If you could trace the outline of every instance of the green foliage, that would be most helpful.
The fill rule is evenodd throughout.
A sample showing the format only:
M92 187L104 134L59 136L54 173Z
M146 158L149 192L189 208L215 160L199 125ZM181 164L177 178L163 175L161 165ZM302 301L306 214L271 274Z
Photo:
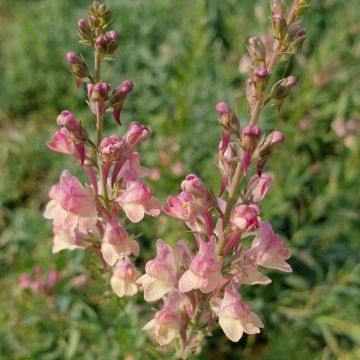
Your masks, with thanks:
M55 128L55 118L58 111L68 107L85 122L90 123L81 91L76 90L64 58L68 50L80 51L87 57L87 50L76 44L76 20L86 12L87 1L40 0L36 1L6 1L0 4L0 47L1 125L0 146L0 302L3 310L0 314L0 357L6 359L123 359L130 353L138 359L160 359L168 355L152 350L151 342L140 329L147 316L148 305L134 306L136 299L118 300L108 286L109 273L104 275L95 256L77 251L51 255L51 225L41 217L48 190L65 166L73 171L73 164L63 156L47 151L45 143ZM360 275L359 260L360 182L359 133L351 149L331 129L332 120L340 117L360 121L359 64L360 59L359 8L357 1L314 0L305 17L308 38L299 56L281 65L278 74L296 74L300 83L279 114L272 106L268 108L260 121L266 129L278 128L285 133L287 140L267 165L276 176L276 186L264 204L262 216L272 221L274 229L285 237L294 254L291 263L295 271L289 275L270 274L274 283L265 287L254 287L244 294L264 320L265 330L261 335L244 337L239 344L231 344L219 331L211 338L199 359L332 359L351 360L360 358ZM238 72L238 60L245 52L245 37L268 30L268 10L263 1L232 0L226 1L111 0L107 3L113 8L114 19L122 37L117 61L105 67L105 74L115 74L110 82L114 85L127 77L135 82L135 90L128 99L124 113L124 123L137 118L152 126L155 135L143 148L144 162L161 170L162 176L154 185L156 195L164 201L167 194L177 192L182 178L160 163L159 148L178 143L181 150L170 154L170 161L183 163L186 171L196 172L216 192L219 186L215 163L220 132L214 107L217 101L224 100L236 107L241 120L247 117L247 110L244 105L244 76ZM165 217L151 219L131 229L141 234L143 250L139 264L151 256L157 237L173 242L184 236L182 223ZM45 272L56 268L62 274L54 297L40 297L17 288L19 275L32 270L38 264ZM73 277L85 272L89 279L84 290L71 287ZM109 118L108 130L116 131L115 123ZM307 118L308 129L298 127Z

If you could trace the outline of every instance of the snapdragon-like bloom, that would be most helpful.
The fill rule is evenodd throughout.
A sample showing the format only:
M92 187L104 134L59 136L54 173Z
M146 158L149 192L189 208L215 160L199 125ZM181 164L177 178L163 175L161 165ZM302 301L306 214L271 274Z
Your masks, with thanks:
M180 295L178 290L174 289L164 300L164 307L160 311L156 312L154 318L143 327L143 330L147 330L153 333L153 334L160 345L166 345L170 343L179 333L181 329L181 320L179 312L180 300Z
M208 293L214 290L219 284L222 278L220 267L216 257L216 245L215 238L213 237L207 244L203 239L199 239L200 245L199 251L191 263L189 268L182 276L179 281L179 290L182 292L188 292L194 289L200 289L201 292Z
M72 231L77 228L85 233L96 225L97 221L96 202L95 196L92 188L88 186L84 188L77 178L71 175L69 171L64 170L60 178L60 184L52 186L49 193L50 201L47 205L44 214L45 218L53 220L55 228Z
M157 255L155 259L148 261L145 267L146 273L139 278L137 282L139 284L144 288L144 297L146 301L151 302L156 301L169 292L177 283L177 269L173 250L169 245L164 243L160 238L157 242Z
M256 261L256 264L264 267L276 269L287 272L291 272L292 271L291 267L285 260L289 259L291 255L290 249L286 247L284 242L278 235L274 233L270 224L268 221L262 221L260 227L259 232L255 237L252 243L251 248L244 252L244 256L248 258Z
M240 340L244 332L248 334L254 334L259 333L263 325L258 315L251 311L251 307L244 302L235 287L231 283L225 290L224 298L222 300L218 311L219 323L226 336L232 341L236 342Z
M139 181L129 181L127 185L126 189L121 192L120 196L117 197L117 202L123 209L128 219L133 223L137 223L143 219L145 213L152 216L158 216L160 213L160 205L158 201L152 196L152 191L150 187Z
M47 146L52 150L56 152L58 152L66 154L74 154L75 150L75 147L74 142L71 138L69 132L66 128L61 128L59 131L55 132L52 138L52 139L47 142Z
M128 127L127 133L125 135L126 142L132 147L134 147L139 144L143 142L149 138L151 134L151 129L138 122L134 121Z
M110 280L111 286L116 295L120 297L127 296L131 296L135 295L138 291L138 287L136 281L140 275L140 273L131 262L127 259L123 259L117 263L114 269L114 272Z
M110 266L114 266L117 261L127 255L133 254L134 256L138 256L140 251L139 245L136 240L130 239L127 233L119 224L115 224L107 223L106 229L103 238L101 249L104 259Z
M258 174L254 174L250 179L248 183L247 190L246 195L245 193L245 198L250 199L252 198L253 201L257 203L264 199L266 195L271 187L273 183L273 176L269 173L262 173L260 177Z

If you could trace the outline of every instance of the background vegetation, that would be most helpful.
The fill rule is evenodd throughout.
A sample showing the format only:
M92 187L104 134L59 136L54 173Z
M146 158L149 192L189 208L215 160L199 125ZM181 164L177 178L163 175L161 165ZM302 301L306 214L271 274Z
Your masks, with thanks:
M245 296L264 319L265 329L261 336L243 338L239 344L232 344L217 330L198 359L333 359L360 360L360 267L359 263L360 181L359 133L360 123L360 12L357 0L313 0L304 22L309 34L300 55L280 67L279 75L290 73L299 76L299 85L279 115L270 107L260 120L265 129L280 128L288 138L270 163L277 185L265 203L264 217L272 220L274 228L284 236L294 255L290 262L294 269L291 275L272 273L273 283L265 287L253 287ZM50 185L57 180L62 168L76 169L69 159L46 149L45 142L56 128L55 116L66 107L84 121L90 121L82 91L77 91L63 56L68 50L77 50L88 56L87 50L76 44L76 20L86 14L87 0L1 0L0 5L0 331L0 359L124 359L129 354L138 359L161 359L162 355L154 351L146 334L138 330L149 315L147 306L132 306L142 299L119 300L111 291L97 259L81 251L51 254L51 223L43 219L42 214ZM268 1L262 0L110 0L106 3L112 7L117 28L122 36L118 61L105 65L105 71L114 85L127 77L135 82L135 90L127 100L124 123L138 119L153 127L154 137L142 148L145 164L160 169L161 177L154 185L156 195L164 201L167 194L177 192L182 178L189 171L197 173L208 184L217 190L219 183L215 163L220 132L214 105L222 99L236 107L241 120L247 117L243 91L245 76L239 72L239 62L245 53L245 42L248 35L266 33L269 23ZM132 230L142 234L141 239L144 250L139 265L152 254L156 238L171 242L183 236L183 225L162 216L159 220L149 219ZM18 288L20 274L31 273L38 264L45 273L56 268L60 273L60 280L52 296L41 296ZM76 285L76 276L86 274L88 281L84 287ZM117 128L109 117L108 132ZM348 122L346 130L340 121Z

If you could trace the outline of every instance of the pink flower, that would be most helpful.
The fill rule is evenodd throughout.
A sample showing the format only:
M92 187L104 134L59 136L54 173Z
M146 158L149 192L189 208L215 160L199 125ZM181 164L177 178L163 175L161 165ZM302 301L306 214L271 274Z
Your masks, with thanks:
M47 146L52 150L56 152L58 152L66 154L74 154L75 150L74 142L71 138L69 132L66 128L61 128L60 130L54 133L53 138L49 141L47 142Z
M264 198L273 184L273 176L269 173L262 173L260 177L256 174L255 174L251 177L248 183L247 191L245 195L246 200L247 199L251 199L255 202L257 203L264 199Z
M49 194L50 200L46 207L44 214L44 217L48 219L53 219L55 228L71 231L78 227L80 231L86 232L96 226L97 220L97 216L95 202L96 202L94 193L91 187L84 188L77 178L73 176L66 170L64 170L60 178L60 183L51 187Z
M140 274L133 264L129 260L125 259L118 262L115 267L113 275L110 280L111 286L116 295L120 297L127 296L133 296L138 292L138 288L136 284L136 281Z
M174 289L168 296L164 301L164 307L159 311L155 313L154 319L147 323L143 328L143 330L148 330L152 332L158 342L161 346L169 344L179 333L181 329L181 320L179 312L180 299L180 295L178 290Z
M115 262L127 255L133 254L138 257L140 251L138 243L134 240L129 238L127 233L119 224L113 225L111 223L107 223L106 230L103 238L101 250L105 261L111 266L114 266Z
M260 213L260 208L255 204L248 205L240 204L235 207L231 220L231 223L239 229L243 231L250 231L256 229L259 225L259 221L258 216Z
M244 332L248 334L254 334L259 333L263 325L258 315L251 311L251 308L241 298L234 285L230 285L225 290L224 298L222 300L218 312L219 320L219 324L227 337L232 341L236 342L240 340Z
M107 162L111 162L117 160L121 156L123 151L126 150L126 144L124 140L121 136L116 135L112 135L110 136L105 138L101 141L100 146L100 152L102 161L106 163Z
M152 216L158 216L160 213L160 205L157 200L152 197L152 192L150 187L138 181L129 181L126 189L122 191L121 195L117 199L117 201L124 211L129 220L134 223L137 223L143 219L145 213Z
M179 290L182 292L188 292L194 289L200 289L201 292L208 293L214 290L219 284L222 278L220 267L216 257L216 245L215 238L213 237L207 244L200 238L200 247L199 251L191 262L190 267L182 276L179 281Z
M254 239L252 243L251 248L244 252L244 256L255 260L256 264L264 267L276 269L287 272L291 272L292 270L289 264L285 261L291 257L291 252L285 245L283 240L279 236L274 233L270 224L268 221L263 221L260 226L259 232Z
M151 133L151 129L138 122L135 121L130 124L128 128L126 135L125 133L125 138L128 144L132 147L134 147L139 144L143 142L150 137Z
M145 267L146 274L142 275L137 282L139 284L144 288L144 297L147 302L152 302L158 300L172 289L176 285L177 279L177 271L173 249L168 245L159 239L157 242L157 256L155 259L148 261Z

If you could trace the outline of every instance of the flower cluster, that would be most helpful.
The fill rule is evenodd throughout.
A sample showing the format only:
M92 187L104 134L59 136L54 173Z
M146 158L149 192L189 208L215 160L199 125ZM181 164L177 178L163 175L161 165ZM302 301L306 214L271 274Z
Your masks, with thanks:
M44 215L47 219L52 219L54 236L53 245L53 253L66 249L86 248L101 258L106 268L111 267L113 272L110 285L118 296L134 295L138 289L135 283L139 275L131 261L131 256L139 256L139 244L126 230L120 219L121 215L134 223L141 221L145 214L156 216L160 214L160 204L153 196L151 188L143 182L142 177L152 177L154 172L140 165L140 155L135 148L150 137L151 129L136 121L129 124L123 135L115 134L104 138L102 134L106 113L111 112L116 122L121 125L120 115L127 95L133 90L134 85L129 79L112 89L110 84L102 80L100 70L102 62L107 59L113 59L119 40L118 32L107 30L111 17L111 11L105 5L93 2L89 9L89 18L78 20L79 41L94 48L95 55L95 71L92 75L85 59L72 52L67 53L66 58L76 78L78 86L85 81L87 88L87 100L93 119L92 124L96 129L96 140L92 140L90 136L91 123L80 122L70 110L63 110L56 119L59 129L47 144L51 150L70 155L78 162L88 177L88 184L84 184L67 170L61 174L59 183L51 187L49 194L50 200L46 207Z
M45 217L53 220L54 240L53 253L65 249L87 248L101 258L106 267L112 267L111 287L118 296L131 296L142 290L146 301L152 303L162 300L163 306L143 328L150 332L161 346L178 340L181 345L178 355L185 357L200 348L204 333L218 323L230 341L239 341L243 334L258 334L263 326L261 319L242 298L239 291L246 285L266 285L272 281L261 272L264 267L290 273L291 267L286 261L292 255L281 237L274 232L270 223L261 217L261 203L266 197L274 182L273 175L263 170L278 144L284 142L284 136L278 129L265 134L258 122L262 109L272 101L279 111L297 83L295 76L288 76L273 82L272 75L279 60L296 52L306 35L306 31L300 25L301 16L309 0L295 0L288 11L282 0L270 0L272 16L272 41L262 42L264 37L254 36L248 39L250 75L246 82L246 96L249 109L249 122L241 124L235 112L224 102L219 102L215 107L223 134L218 149L218 165L221 187L217 195L210 191L197 175L189 173L181 183L181 190L176 196L169 196L165 205L161 205L153 196L151 188L143 182L142 177L156 177L154 172L141 166L136 146L149 138L152 130L138 122L132 122L124 133L103 137L103 124L107 113L111 112L116 122L121 125L121 113L127 96L133 89L132 81L126 80L114 89L100 78L100 65L105 59L113 59L120 36L114 31L106 31L112 14L105 5L95 2L90 6L89 17L78 21L78 30L82 43L93 47L95 52L95 74L91 73L85 59L71 52L66 56L79 85L84 81L87 85L87 100L96 128L96 140L92 140L82 123L68 110L63 110L57 119L59 129L48 143L50 149L73 156L88 176L89 184L84 185L66 170L61 175L59 184L53 186L49 192L50 200L45 211ZM127 231L121 219L127 218L132 223L139 223L145 215L156 216L161 212L184 222L194 236L194 247L181 240L173 248L162 240L157 241L155 258L147 262L143 276L131 261L132 256L139 256L140 245ZM242 178L246 185L240 188Z
M260 35L248 38L248 47L250 66L250 75L246 83L246 90L250 121L241 125L237 116L225 102L217 103L216 108L222 130L222 137L218 149L218 168L222 179L219 194L213 194L196 174L188 174L181 184L181 190L176 196L169 196L163 210L168 215L183 221L194 235L196 246L194 253L183 241L179 241L173 249L159 239L157 245L157 257L146 264L145 273L138 281L148 302L163 300L163 307L155 313L154 319L145 325L144 329L151 332L160 345L165 345L178 338L182 345L181 356L185 357L198 348L202 333L209 332L217 322L231 341L238 342L244 333L251 334L259 333L263 325L260 318L242 298L239 292L247 285L266 285L272 281L261 272L265 268L288 272L293 271L286 260L290 258L291 252L279 235L274 232L270 223L261 217L261 205L274 183L273 174L264 171L266 164L278 145L284 141L284 136L278 129L266 134L257 123L262 109L272 101L279 111L286 98L292 91L297 81L293 75L274 82L272 87L268 90L274 68L281 58L295 53L306 34L306 30L300 27L300 17L308 2L296 0L288 11L281 0L271 0L273 42L264 44ZM248 178L245 187L239 189L242 178Z

